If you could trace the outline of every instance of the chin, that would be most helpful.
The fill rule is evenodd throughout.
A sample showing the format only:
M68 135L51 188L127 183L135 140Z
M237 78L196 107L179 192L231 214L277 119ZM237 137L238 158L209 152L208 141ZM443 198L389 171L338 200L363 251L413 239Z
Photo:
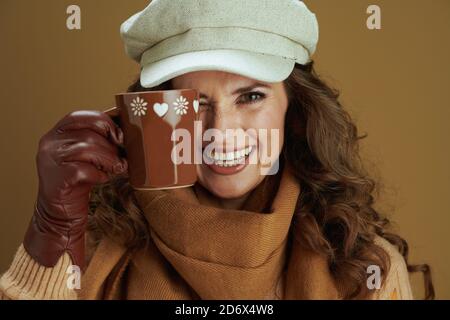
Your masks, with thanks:
M207 169L200 174L199 179L203 187L204 187L216 196L223 199L237 199L249 193L260 181L260 176L255 168L248 167L244 171L237 174L228 176L220 175L212 172Z
M216 196L222 199L229 199L229 200L233 199L237 199L245 195L249 190L229 189L228 187L224 188L220 188L220 187L215 186L212 188L208 188L211 193L212 193Z
M241 183L233 183L222 181L216 181L218 180L223 180L219 178L217 179L212 179L206 182L207 183L202 183L203 186L216 196L223 199L235 199L243 196L250 191L252 186Z

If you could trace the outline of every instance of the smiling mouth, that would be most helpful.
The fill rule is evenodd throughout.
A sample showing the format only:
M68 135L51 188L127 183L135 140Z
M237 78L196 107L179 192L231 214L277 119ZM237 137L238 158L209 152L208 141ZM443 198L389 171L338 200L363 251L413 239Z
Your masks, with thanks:
M239 150L232 152L225 153L216 151L216 150L212 151L208 154L203 155L209 164L216 166L221 167L233 167L245 164L247 158L251 154L255 147L250 145L249 147Z

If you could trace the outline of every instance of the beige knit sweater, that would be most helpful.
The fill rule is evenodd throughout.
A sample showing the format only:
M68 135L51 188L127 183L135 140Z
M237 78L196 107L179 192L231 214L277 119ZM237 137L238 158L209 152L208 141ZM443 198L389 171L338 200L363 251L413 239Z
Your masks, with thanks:
M70 282L70 268L72 262L68 254L62 256L56 266L52 268L47 268L38 264L27 253L22 244L18 250L9 269L4 273L0 279L0 300L38 300L42 299L47 300L73 300L77 299L77 292L68 285ZM388 300L413 299L406 265L403 258L395 248L384 239L378 238L376 243L384 248L391 258L391 267L383 286L374 293L374 299Z

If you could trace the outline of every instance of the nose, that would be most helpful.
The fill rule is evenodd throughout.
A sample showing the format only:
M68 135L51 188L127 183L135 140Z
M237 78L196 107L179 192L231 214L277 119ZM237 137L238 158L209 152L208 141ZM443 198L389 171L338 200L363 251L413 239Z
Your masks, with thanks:
M219 130L225 132L227 128L228 129L235 129L239 127L239 116L233 112L230 109L226 110L220 110L214 113L213 118L211 122L211 127Z
M204 130L211 129L215 129L220 130L225 132L226 129L231 129L240 128L240 124L241 120L239 114L235 109L233 105L226 104L218 101L213 105L209 106L207 110L201 114L200 119L203 123Z
M241 115L240 117L239 112L232 107L217 106L213 110L209 112L201 119L203 122L203 129L206 130L213 129L221 132L218 136L214 135L214 144L219 145L225 146L231 143L236 140L236 135L243 131Z

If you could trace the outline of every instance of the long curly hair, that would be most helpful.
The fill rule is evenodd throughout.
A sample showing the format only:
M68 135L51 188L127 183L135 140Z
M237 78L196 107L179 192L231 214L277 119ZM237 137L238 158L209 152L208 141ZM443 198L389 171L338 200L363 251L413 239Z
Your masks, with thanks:
M359 151L359 141L368 135L359 136L355 125L348 113L339 102L339 92L326 84L317 74L312 61L305 65L297 65L285 84L289 100L285 124L285 142L282 152L284 159L290 163L302 189L293 221L297 224L300 231L293 236L311 250L327 257L330 271L340 288L345 288L341 294L346 299L356 299L368 297L370 293L366 286L367 274L366 270L369 265L379 265L383 274L386 274L390 266L389 256L383 249L374 243L374 238L378 235L397 247L404 258L410 272L423 272L425 281L425 299L434 299L434 290L428 265L408 265L408 243L399 236L388 231L389 220L381 215L374 207L375 198L379 193L379 186L363 166ZM97 241L103 236L107 236L131 249L144 247L150 240L147 223L135 198L127 176L123 174L112 178L108 183L96 186L91 194L91 210L88 229ZM167 90L172 88L170 81L151 89L143 88L138 80L128 88L128 92Z

